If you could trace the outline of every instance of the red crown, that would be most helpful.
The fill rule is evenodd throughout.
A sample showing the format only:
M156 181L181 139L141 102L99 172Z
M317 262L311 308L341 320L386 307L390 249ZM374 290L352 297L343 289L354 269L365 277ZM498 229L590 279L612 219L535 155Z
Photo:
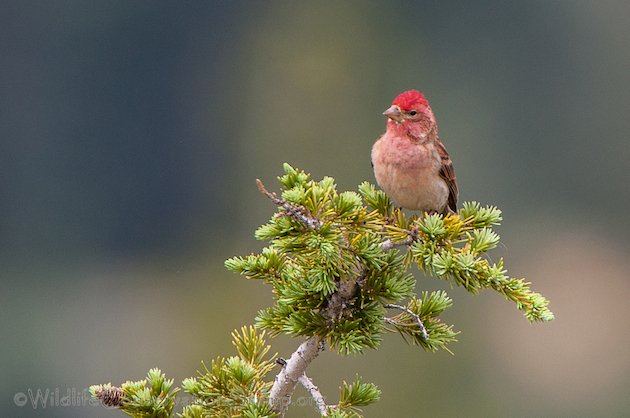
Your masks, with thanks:
M425 97L422 93L416 90L410 90L404 92L399 95L393 100L392 105L397 105L401 110L405 111L409 110L413 108L418 108L418 105L423 106L428 106L428 102Z

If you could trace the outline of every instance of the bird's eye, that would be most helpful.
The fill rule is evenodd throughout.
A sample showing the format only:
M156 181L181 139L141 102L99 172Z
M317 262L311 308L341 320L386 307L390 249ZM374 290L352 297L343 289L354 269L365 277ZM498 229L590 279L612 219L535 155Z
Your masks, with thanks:
M417 112L416 110L411 110L410 112L409 110L409 115L414 116L418 113Z

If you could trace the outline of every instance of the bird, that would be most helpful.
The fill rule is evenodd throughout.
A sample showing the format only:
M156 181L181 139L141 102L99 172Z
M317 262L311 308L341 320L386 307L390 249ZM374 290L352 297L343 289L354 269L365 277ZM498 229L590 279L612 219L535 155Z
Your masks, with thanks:
M409 90L400 94L392 101L391 106L382 113L387 117L386 130L373 145L371 153L371 160L376 180L380 187L398 207L432 214L436 213L447 214L457 211L458 189L457 180L450 156L439 137L436 119L427 99L419 90Z

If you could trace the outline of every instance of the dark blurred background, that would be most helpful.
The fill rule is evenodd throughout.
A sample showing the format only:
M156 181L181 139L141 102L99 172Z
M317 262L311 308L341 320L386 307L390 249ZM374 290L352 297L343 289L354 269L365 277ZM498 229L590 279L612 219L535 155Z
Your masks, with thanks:
M314 177L334 176L341 190L353 189L364 180L374 181L369 162L370 145L385 128L384 110L398 92L415 87L428 95L440 125L440 133L455 162L463 200L499 205L504 210L503 245L492 257L504 257L511 274L533 280L534 288L550 298L557 320L532 326L502 296L489 292L473 297L458 289L449 290L455 305L444 317L462 331L451 355L426 353L389 334L379 350L344 358L325 352L308 371L331 401L337 399L339 383L360 374L383 389L382 401L365 409L366 416L497 417L618 417L630 408L629 246L628 241L630 93L630 3L626 1L424 2L380 1L343 2L235 1L174 2L124 1L22 1L3 1L0 17L0 232L1 416L114 417L122 414L86 403L81 394L90 384L140 379L155 365L177 380L193 375L202 361L233 353L228 332L252 321L257 310L271 303L270 289L223 270L223 259L261 249L252 232L272 214L275 207L257 192L253 179L260 177L272 189L285 161L313 173ZM286 356L300 341L278 337L273 349ZM297 405L289 416L316 416L314 408ZM419 288L441 287L433 279L420 279Z

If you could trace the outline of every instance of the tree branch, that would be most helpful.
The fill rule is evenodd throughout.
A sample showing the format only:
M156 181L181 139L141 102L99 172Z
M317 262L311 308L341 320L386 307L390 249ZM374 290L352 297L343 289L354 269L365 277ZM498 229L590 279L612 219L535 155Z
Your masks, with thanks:
M391 240L387 240L381 243L381 248L384 250L389 250L395 247L400 246L408 246L414 243L419 240L418 231L417 227L413 226L409 231L409 235L404 240L396 242Z
M281 372L277 375L271 390L269 402L273 409L283 417L291 401L291 397L297 384L305 373L306 369L323 348L324 338L316 335L310 337L304 342L297 349L286 362ZM356 270L351 277L346 277L339 280L336 291L330 296L327 307L321 312L333 322L340 318L355 294L358 285L356 281L364 272L365 267L357 262ZM311 393L317 403L318 399ZM317 408L321 410L319 403Z
M269 402L272 408L283 418L289 405L297 383L299 382L309 391L322 415L326 414L326 406L322 396L318 389L305 374L305 370L323 348L324 338L315 334L303 342L288 360L284 360L280 363L284 366L277 376L271 389ZM344 311L355 296L358 281L365 271L365 266L357 262L355 270L347 277L342 277L336 284L337 290L329 297L326 307L322 309L322 314L333 323L341 318ZM283 208L286 213L312 230L318 230L322 225L322 221L314 217L303 207L294 205L279 197L274 193L267 190L261 180L256 180L259 191L271 200L276 205Z
M302 343L286 362L286 364L277 376L270 392L270 397L269 402L273 409L283 417L291 401L291 397L299 380L304 374L307 367L319 354L323 338L319 336L312 336Z
M391 240L387 240L382 242L380 247L384 250L389 250L394 248L398 246L407 246L413 244L414 240L411 236L410 236L405 239L406 240L396 242Z
M317 408L322 416L327 416L327 407L324 398L318 388L306 374L303 374L298 380L301 385L308 391L315 402Z
M414 318L416 322L421 330L422 335L422 339L426 341L429 339L429 335L423 323L418 315L406 307L400 305L392 304L387 304L383 307L391 309L397 309L405 312ZM390 318L386 318L387 322L391 323L395 325L397 322Z
M319 229L322 225L320 220L308 215L306 209L291 204L279 197L274 193L267 190L261 180L257 178L256 183L259 191L271 200L275 204L281 207L291 216L308 227L313 230Z

